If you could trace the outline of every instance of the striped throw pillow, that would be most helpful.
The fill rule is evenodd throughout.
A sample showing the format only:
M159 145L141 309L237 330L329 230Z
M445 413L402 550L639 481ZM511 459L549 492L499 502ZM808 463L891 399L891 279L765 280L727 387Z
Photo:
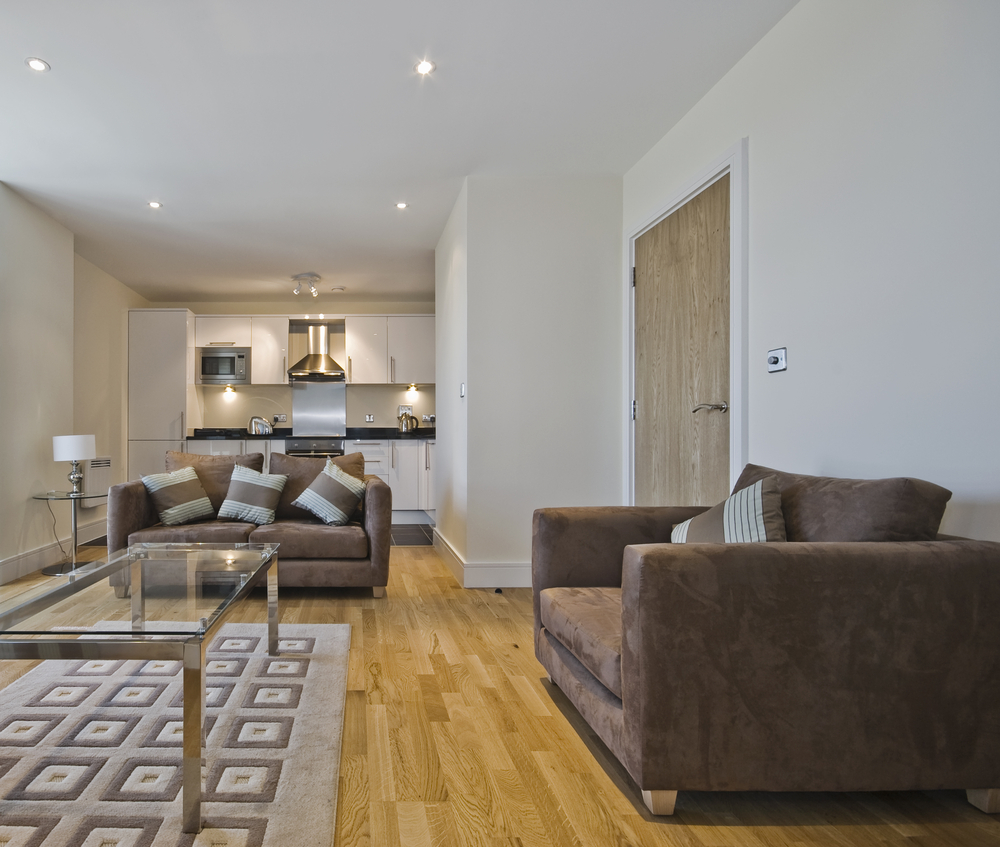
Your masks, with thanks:
M342 525L347 524L362 499L365 488L365 482L340 469L342 468L329 458L323 470L292 504L308 511L315 515L327 525Z
M227 495L219 510L219 519L239 520L261 525L273 523L275 519L275 510L288 477L280 474L264 474L240 465L234 465Z
M179 525L215 517L215 513L207 494L193 467L186 467L172 472L143 476L142 481L153 501L161 522L165 525Z
M673 543L742 543L786 540L785 527L781 504L781 494L775 477L766 477L750 486L736 492L724 502L695 517L673 527L670 538Z

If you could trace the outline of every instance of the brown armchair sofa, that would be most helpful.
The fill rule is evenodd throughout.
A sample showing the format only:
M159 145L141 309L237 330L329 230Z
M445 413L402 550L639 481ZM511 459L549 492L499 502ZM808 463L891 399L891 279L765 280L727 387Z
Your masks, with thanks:
M677 791L829 791L967 789L969 800L985 811L1000 812L1000 544L936 536L948 492L917 480L853 481L801 476L748 465L734 491L769 474L778 477L788 542L745 544L670 544L671 527L706 509L641 507L541 509L534 513L532 562L536 656L554 681L628 771L653 814L672 814Z
M323 469L326 459L301 458L272 453L269 472L289 475L276 510L274 523L262 526L236 521L212 520L176 526L163 526L141 479L111 486L108 502L108 553L135 543L150 542L279 543L279 586L352 587L372 587L375 598L383 596L388 580L391 533L391 488L377 476L365 476L365 492L356 519L343 526L327 526L306 511L291 504ZM235 463L262 471L263 453L234 456L206 456L172 452L167 454L166 469L170 471L187 466L194 467L216 513L224 500ZM128 571L112 576L112 583L122 597L127 591Z

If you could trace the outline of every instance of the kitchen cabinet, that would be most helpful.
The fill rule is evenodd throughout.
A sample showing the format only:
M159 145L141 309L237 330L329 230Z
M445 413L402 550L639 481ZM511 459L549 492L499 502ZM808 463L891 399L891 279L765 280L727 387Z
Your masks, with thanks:
M195 324L195 347L219 346L252 347L251 317L247 316L197 316Z
M418 508L427 511L434 511L436 507L436 498L434 482L434 451L436 442L432 440L419 441L420 453L418 465Z
M185 309L139 309L129 311L128 336L128 479L136 479L148 472L164 472L164 451L181 449L189 428L201 425L194 383L194 314Z
M287 354L289 334L289 319L284 316L265 316L251 318L251 384L288 385L287 367Z
M415 440L404 441L400 440L389 441L390 449L390 465L388 482L393 494L392 510L419 510L418 469L421 456L420 443Z
M186 443L186 452L201 455L240 455L246 452L264 452L259 450L247 450L244 440L240 439L188 439Z
M345 440L345 455L361 451L365 460L365 474L380 476L388 485L390 468L390 442L386 440Z
M128 466L128 480L138 480L143 476L165 472L166 464L166 452L171 451L185 452L186 448L185 442L181 440L129 440L127 460Z
M345 334L347 381L351 383L385 384L388 379L388 353L387 332L388 322L386 316L346 316L345 321Z
M389 316L387 320L389 367L388 379L390 383L405 384L431 384L436 382L435 365L435 316L415 315L413 316Z

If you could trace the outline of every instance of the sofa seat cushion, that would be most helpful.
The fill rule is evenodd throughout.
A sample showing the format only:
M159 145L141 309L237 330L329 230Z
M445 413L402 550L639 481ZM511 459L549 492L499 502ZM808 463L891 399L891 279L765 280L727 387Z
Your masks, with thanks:
M951 491L928 481L914 478L860 479L832 478L790 473L748 463L733 488L738 490L766 477L774 477L781 492L781 509L784 516L787 540L791 542L887 542L935 540Z
M248 543L250 534L256 527L251 523L227 521L207 521L179 526L165 526L160 524L133 532L128 537L128 544L147 543Z
M363 527L355 523L339 526L328 526L317 521L291 520L280 520L272 524L256 527L249 538L252 543L279 543L278 555L279 559L365 559L368 555L368 540Z
M621 604L622 588L602 587L558 587L541 590L540 595L540 614L542 625L561 643L604 685L620 699L622 695L621 655L622 643Z

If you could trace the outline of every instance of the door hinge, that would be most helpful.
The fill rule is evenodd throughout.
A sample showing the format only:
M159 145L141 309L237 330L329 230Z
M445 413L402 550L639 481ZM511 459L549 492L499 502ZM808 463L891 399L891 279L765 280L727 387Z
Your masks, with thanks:
M636 286L636 269L633 265L632 272L632 287L635 288Z
M632 420L634 421L636 420L637 408L637 401L633 400L632 403Z

